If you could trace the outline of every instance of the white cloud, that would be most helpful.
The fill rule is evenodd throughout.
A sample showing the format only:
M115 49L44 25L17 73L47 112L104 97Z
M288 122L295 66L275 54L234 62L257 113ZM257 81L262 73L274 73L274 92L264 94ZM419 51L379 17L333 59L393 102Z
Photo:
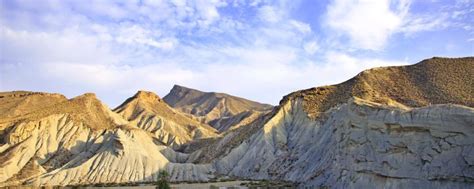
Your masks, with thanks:
M389 36L395 32L402 24L408 8L407 2L403 1L377 0L358 0L354 1L350 0L335 0L327 8L326 24L331 28L348 36L353 46L364 49L379 50L384 47ZM391 5L394 1L396 4L396 10L392 10Z
M133 45L139 44L146 45L165 50L170 50L174 48L177 44L178 40L172 37L159 38L162 37L160 32L155 30L153 31L145 29L137 25L129 26L125 25L120 27L120 30L116 39L117 42L126 44Z
M406 36L419 32L426 31L431 31L446 28L453 24L449 19L451 15L442 11L435 14L416 13L416 14L409 12L411 0L334 0L327 6L327 13L325 17L325 24L339 35L349 40L351 49L361 49L377 51L383 50L387 44L391 36L398 33L402 33ZM467 10L463 10L464 12L458 12L454 17L459 17ZM459 24L464 26L466 24Z
M417 16L411 15L406 19L404 21L403 25L399 28L397 32L401 32L407 35L411 35L411 34L423 31L429 31L442 28L448 27L450 22L448 21L449 17L448 14L439 14L437 15L431 15Z
M104 44L100 36L87 35L74 29L70 29L56 32L40 32L18 31L7 27L3 27L0 33L0 40L2 55L0 58L2 62L20 62L36 64L36 63L49 62L77 63L78 62L91 63L112 64L118 62L123 57L119 54L113 53L109 46Z
M310 25L305 23L294 20L290 20L289 23L299 31L299 32L304 33L306 34L311 32L311 28Z

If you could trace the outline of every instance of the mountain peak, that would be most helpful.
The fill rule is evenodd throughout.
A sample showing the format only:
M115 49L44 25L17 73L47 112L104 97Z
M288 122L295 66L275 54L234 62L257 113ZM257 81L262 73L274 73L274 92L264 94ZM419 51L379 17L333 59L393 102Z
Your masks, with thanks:
M95 93L87 92L89 93L85 93L81 95L76 97L77 98L97 98L96 94Z
M196 89L192 89L181 85L175 84L174 83L172 90L194 90Z
M135 98L146 100L156 101L160 101L161 99L158 95L153 92L149 91L140 90L134 95L134 99Z
M91 102L100 102L100 101L97 97L95 93L85 93L81 95L75 97L70 100L72 102L86 102L90 103Z

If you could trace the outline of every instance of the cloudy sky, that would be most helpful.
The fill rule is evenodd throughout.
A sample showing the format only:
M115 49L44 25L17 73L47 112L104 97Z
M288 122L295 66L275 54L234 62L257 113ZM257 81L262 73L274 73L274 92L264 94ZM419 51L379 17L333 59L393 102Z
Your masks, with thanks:
M474 0L254 0L164 0L116 1L94 0L0 0L0 91L21 90L56 92L72 97L88 92L93 92L109 106L114 107L140 89L153 91L162 96L166 95L174 84L178 84L207 91L224 92L267 103L277 104L283 95L301 89L322 85L334 84L348 79L364 69L379 66L412 64L434 56L460 57L474 55Z

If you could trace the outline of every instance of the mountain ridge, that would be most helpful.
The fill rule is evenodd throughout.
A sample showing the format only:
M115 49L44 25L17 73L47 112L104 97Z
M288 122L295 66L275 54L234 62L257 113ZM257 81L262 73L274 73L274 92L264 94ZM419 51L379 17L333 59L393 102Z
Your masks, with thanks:
M461 104L472 107L474 106L474 98L471 87L474 86L474 78L470 76L474 69L474 57L452 58L446 58L434 57L430 59L426 59L415 64L404 66L394 66L374 68L363 71L345 82L333 85L309 88L291 93L283 97L279 104L284 104L285 101L296 98L303 98L305 101L305 109L309 115L315 117L319 112L323 112L336 105L344 103L352 96L373 101L383 104L398 106L420 107L432 104L442 104L446 103ZM445 76L446 73L453 73L449 76ZM448 92L453 89L456 92Z
M191 114L201 121L209 124L221 132L228 130L234 126L238 125L239 121L246 119L252 119L261 113L269 111L273 106L266 104L264 104L238 97L223 93L209 92L205 92L178 85L174 85L170 92L162 99L172 107L186 113ZM247 112L246 116L242 116L244 112Z

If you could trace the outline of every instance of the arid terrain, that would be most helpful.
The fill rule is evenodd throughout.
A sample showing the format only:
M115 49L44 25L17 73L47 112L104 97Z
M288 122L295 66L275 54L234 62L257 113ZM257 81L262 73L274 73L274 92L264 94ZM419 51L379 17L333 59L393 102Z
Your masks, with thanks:
M177 85L162 99L153 92L139 91L113 110L100 101L92 92L69 99L60 94L23 91L0 92L0 187L11 186L67 186L101 184L121 184L155 182L159 170L167 170L172 182L205 182L228 178L244 180L272 180L296 183L298 187L327 188L474 188L474 57L456 58L441 58L435 57L407 66L373 68L362 72L350 79L337 85L323 86L297 91L284 96L279 105L273 106L222 93L205 92Z

